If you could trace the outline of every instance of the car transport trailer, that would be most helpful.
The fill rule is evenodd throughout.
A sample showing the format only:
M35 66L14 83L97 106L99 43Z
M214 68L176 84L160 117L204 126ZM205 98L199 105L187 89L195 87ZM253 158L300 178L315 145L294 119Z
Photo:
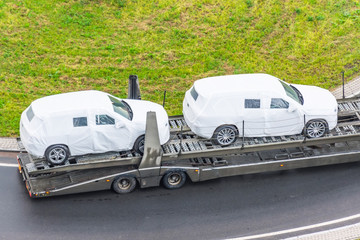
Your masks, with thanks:
M118 193L129 193L138 185L142 188L158 186L162 184L165 188L174 189L182 187L187 179L196 182L231 176L327 165L360 161L360 98L338 100L338 126L324 137L308 139L301 135L273 137L240 138L232 145L225 147L221 147L215 144L211 140L199 138L191 132L182 116L170 117L169 122L171 129L171 139L166 145L160 146L156 120L156 114L148 111L145 139L145 155L141 156L133 151L121 152L114 152L70 158L64 165L51 165L44 159L35 159L23 150L18 156L19 169L31 198L42 197L110 189Z

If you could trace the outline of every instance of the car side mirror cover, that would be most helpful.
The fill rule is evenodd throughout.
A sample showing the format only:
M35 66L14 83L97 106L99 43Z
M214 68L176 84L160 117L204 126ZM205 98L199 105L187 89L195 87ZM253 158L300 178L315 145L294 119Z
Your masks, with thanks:
M125 125L122 121L118 120L116 120L115 127L117 128L121 128L125 127Z

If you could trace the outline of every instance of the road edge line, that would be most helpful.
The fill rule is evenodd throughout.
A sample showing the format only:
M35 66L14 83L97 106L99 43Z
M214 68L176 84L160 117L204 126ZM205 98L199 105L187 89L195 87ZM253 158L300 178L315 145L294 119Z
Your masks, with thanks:
M18 164L14 164L4 163L0 163L0 167L18 167Z
M356 214L351 216L334 220L316 224L290 229L267 233L247 236L235 238L227 238L227 240L246 240L263 238L267 237L271 237L289 233L292 233L307 230L317 228L330 225L339 223L344 222L358 218L360 218L360 214Z

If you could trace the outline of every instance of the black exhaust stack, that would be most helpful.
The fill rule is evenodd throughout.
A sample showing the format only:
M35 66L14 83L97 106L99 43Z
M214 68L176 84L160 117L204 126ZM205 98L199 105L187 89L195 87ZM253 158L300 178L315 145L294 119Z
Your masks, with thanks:
M139 85L138 76L136 75L130 75L129 77L128 94L128 99L134 99L141 100L140 88Z

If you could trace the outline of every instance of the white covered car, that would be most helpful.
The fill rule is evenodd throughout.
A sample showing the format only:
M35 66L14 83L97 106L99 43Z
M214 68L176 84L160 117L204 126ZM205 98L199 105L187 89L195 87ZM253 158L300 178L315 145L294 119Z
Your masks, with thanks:
M169 140L170 134L167 113L161 105L147 101L140 100L120 99L104 92L90 90L54 95L38 99L32 102L30 106L22 113L20 123L20 138L26 150L31 154L37 157L44 157L53 164L61 164L71 156L112 151L121 151L133 149L142 154L144 150L144 137L146 125L146 116L148 111L152 111L156 112L159 135L161 144L165 143Z
M213 138L215 142L221 145L228 145L234 142L237 136L253 137L290 135L304 133L308 137L313 138L323 136L337 125L337 103L335 97L327 90L318 87L295 84L291 85L273 76L266 74L241 74L234 75L211 77L195 81L193 86L186 93L183 103L183 114L188 125L195 134L208 139Z

